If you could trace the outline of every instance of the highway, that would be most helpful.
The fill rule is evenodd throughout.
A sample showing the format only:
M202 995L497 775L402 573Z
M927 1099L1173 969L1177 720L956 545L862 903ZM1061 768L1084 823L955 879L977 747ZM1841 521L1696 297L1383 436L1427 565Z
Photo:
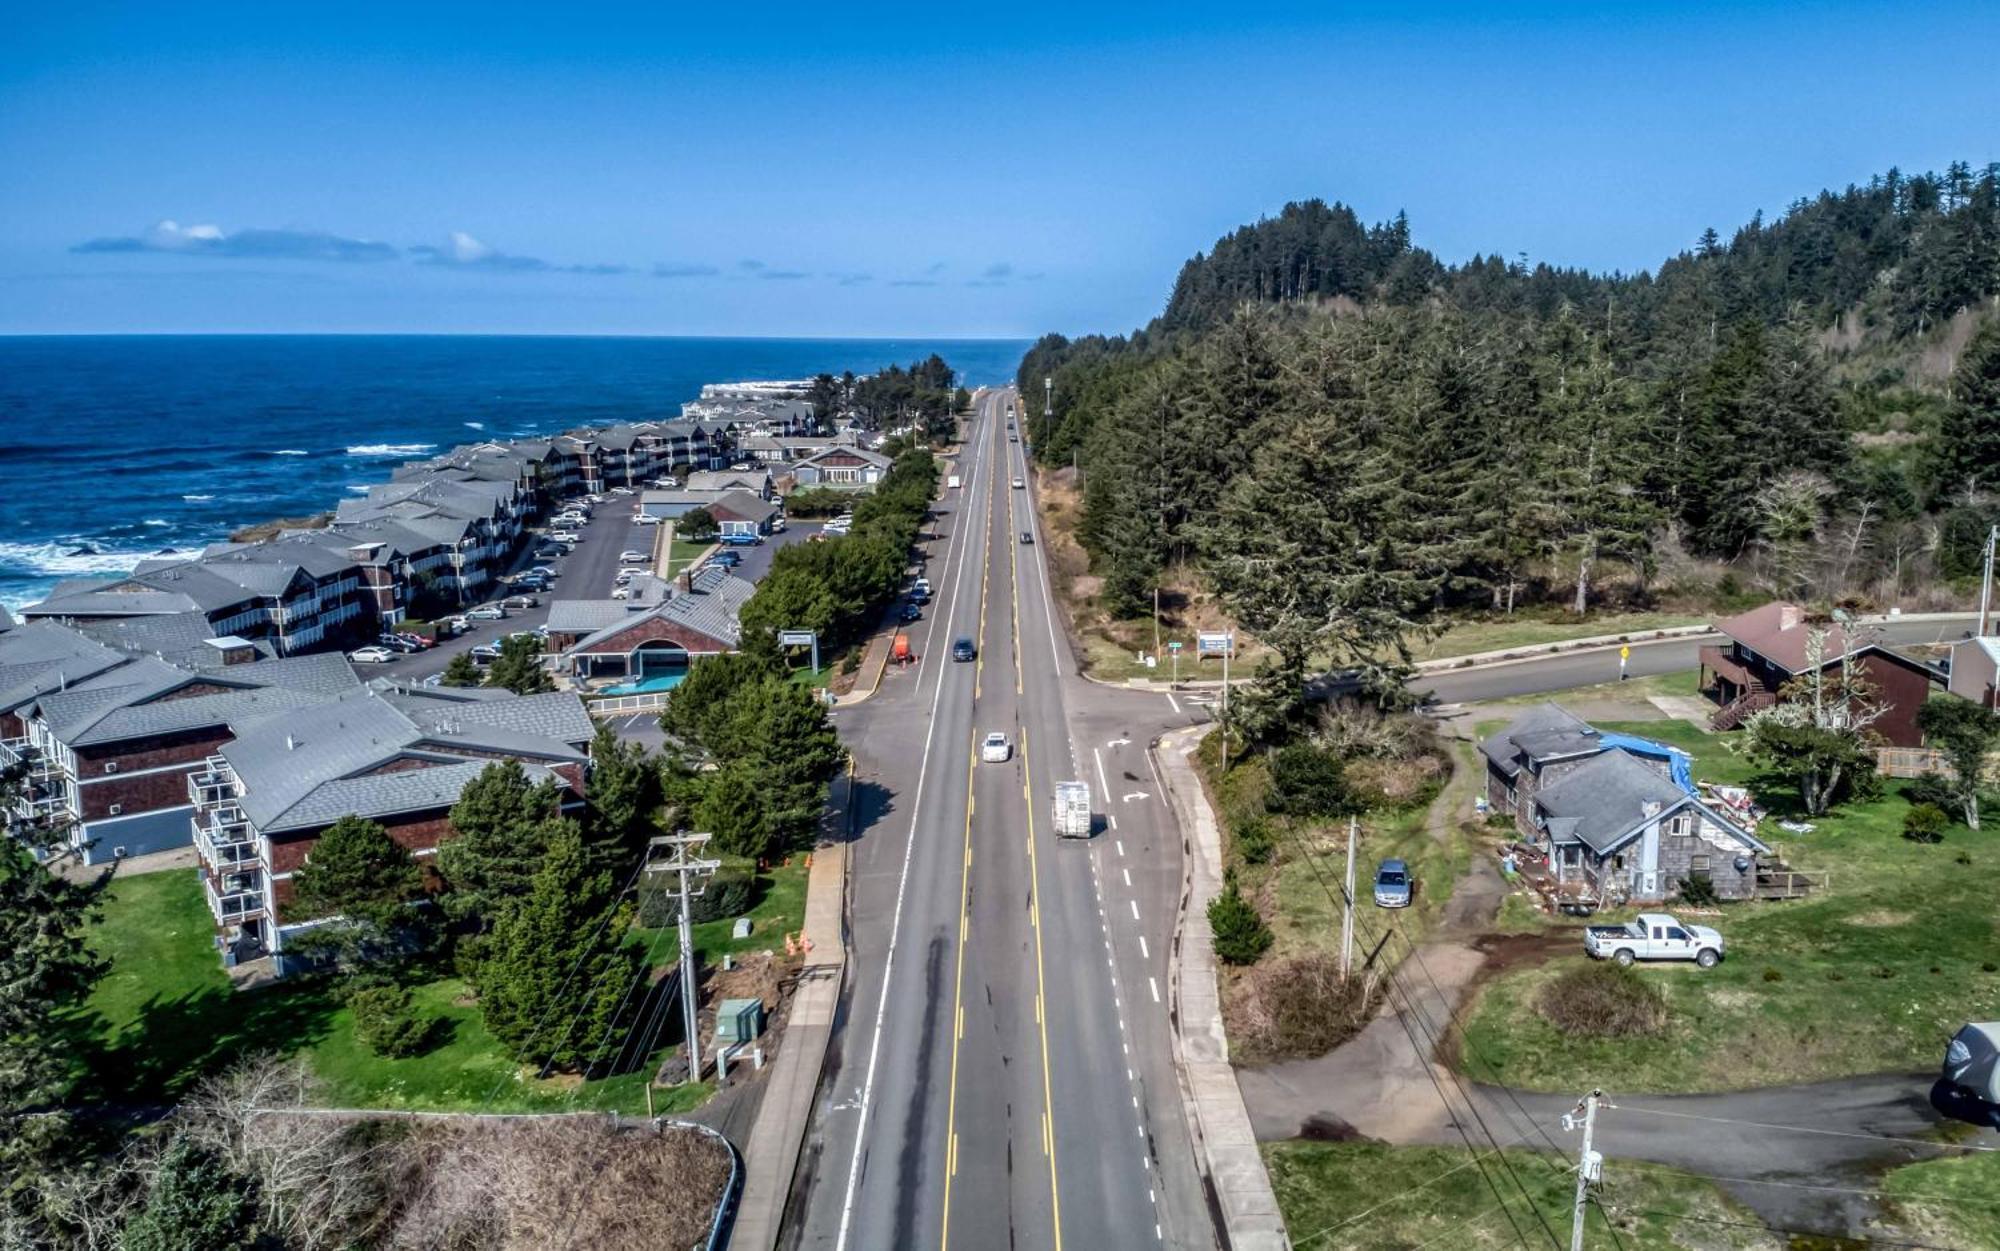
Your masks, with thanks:
M859 835L850 855L850 970L788 1225L787 1245L819 1247L1214 1247L1215 1238L1191 1149L1170 1048L1167 969L1181 872L1179 835L1156 793L1145 753L1150 736L1187 716L1166 696L1101 688L1078 679L1054 618L1041 544L1022 545L1021 532L1039 535L1022 454L1003 416L1011 391L982 390L957 471L963 484L941 504L926 571L937 597L910 632L919 663L889 675L873 700L834 715L857 760ZM1058 840L1049 825L1053 782L1087 780L1100 827L1090 840ZM978 742L991 730L1007 733L1014 751L1006 763L981 763ZM977 660L953 662L952 640L973 639Z

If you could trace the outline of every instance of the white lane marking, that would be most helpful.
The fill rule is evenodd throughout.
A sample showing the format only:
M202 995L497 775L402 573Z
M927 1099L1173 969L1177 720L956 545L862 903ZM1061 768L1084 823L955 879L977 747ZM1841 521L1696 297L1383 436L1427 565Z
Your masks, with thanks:
M1182 711L1171 690L1166 693L1171 707L1176 715L1180 715Z
M1138 940L1142 956L1142 959L1149 959L1150 957L1146 940L1144 936L1140 935Z
M1122 857L1125 855L1125 851L1123 847L1122 840L1115 840L1116 849L1119 856Z
M1100 791L1108 808L1111 797L1103 765L1101 754L1097 748L1093 747L1093 752Z
M861 1103L836 1246L838 1251L846 1249L858 1192L859 1173L877 1071L903 911L916 839L914 830L921 810L941 696L944 665L938 666L939 679L934 685L933 702L912 809L912 818L899 879L877 1011L873 1025L868 1064L860 1096ZM951 607L947 611L948 632L963 595L966 561L961 561Z
M1156 979L1150 976L1148 979L1153 1001L1156 1003L1160 1002L1160 997Z
M1140 916L1136 900L1129 901L1134 921L1140 920Z
M1129 868L1121 869L1125 886L1129 888L1132 884Z
M1107 821L1110 829L1115 830L1119 829L1115 814L1107 813Z
M1137 799L1144 799L1149 797L1149 793L1141 791L1125 793L1120 800L1127 803Z

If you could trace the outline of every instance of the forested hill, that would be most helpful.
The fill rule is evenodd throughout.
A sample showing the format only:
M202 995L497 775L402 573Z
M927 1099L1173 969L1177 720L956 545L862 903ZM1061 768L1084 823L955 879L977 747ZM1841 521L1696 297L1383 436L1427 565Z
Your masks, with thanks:
M1277 216L1239 229L1184 265L1154 332L1198 331L1213 326L1243 301L1278 302L1341 298L1409 303L1436 297L1464 310L1527 313L1546 318L1568 305L1592 327L1647 342L1660 319L1694 305L1727 322L1751 316L1770 324L1801 311L1821 321L1863 308L1896 331L1919 330L2000 289L2000 165L1977 171L1959 162L1942 175L1889 173L1868 183L1798 201L1776 223L1754 218L1724 244L1713 229L1651 274L1611 275L1506 261L1497 253L1451 267L1413 243L1405 216L1369 228L1347 206L1314 200L1288 204Z
M1310 200L1231 234L1183 266L1163 315L1130 337L1045 338L1029 352L1019 372L1036 459L1081 470L1081 539L1093 575L1080 591L1112 618L1149 610L1155 589L1208 589L1234 618L1303 665L1305 657L1378 651L1393 637L1459 611L1506 611L1540 597L1584 612L1603 598L1710 602L1750 593L1882 605L1952 597L1977 569L1987 529L2000 515L2000 319L1987 314L2000 287L2000 165L1937 175L1890 175L1794 204L1778 221L1753 220L1724 241L1712 229L1653 273L1601 275L1480 257L1453 267L1416 245L1404 218L1369 227L1347 208ZM1043 416L1043 379L1053 378L1054 412Z

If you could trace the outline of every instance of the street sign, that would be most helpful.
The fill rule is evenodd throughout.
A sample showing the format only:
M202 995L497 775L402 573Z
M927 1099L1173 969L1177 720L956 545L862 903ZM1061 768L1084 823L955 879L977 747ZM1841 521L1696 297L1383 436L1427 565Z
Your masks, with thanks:
M810 646L815 642L816 636L815 632L808 630L786 630L778 632L778 640L781 645L790 646Z
M1183 649L1183 644L1179 641L1170 641L1168 644L1169 650L1177 652Z
M1233 634L1228 632L1206 632L1197 634L1197 653L1202 657L1213 655L1225 656L1233 653Z
M1621 660L1628 660L1632 651L1629 646L1621 646L1619 653Z

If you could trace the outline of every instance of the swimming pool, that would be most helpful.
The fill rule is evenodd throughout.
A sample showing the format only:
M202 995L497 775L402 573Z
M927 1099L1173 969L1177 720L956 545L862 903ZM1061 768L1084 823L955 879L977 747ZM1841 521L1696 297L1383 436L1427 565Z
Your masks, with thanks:
M685 669L649 677L636 681L605 688L598 693L613 696L640 694L668 691L679 685L686 675Z

